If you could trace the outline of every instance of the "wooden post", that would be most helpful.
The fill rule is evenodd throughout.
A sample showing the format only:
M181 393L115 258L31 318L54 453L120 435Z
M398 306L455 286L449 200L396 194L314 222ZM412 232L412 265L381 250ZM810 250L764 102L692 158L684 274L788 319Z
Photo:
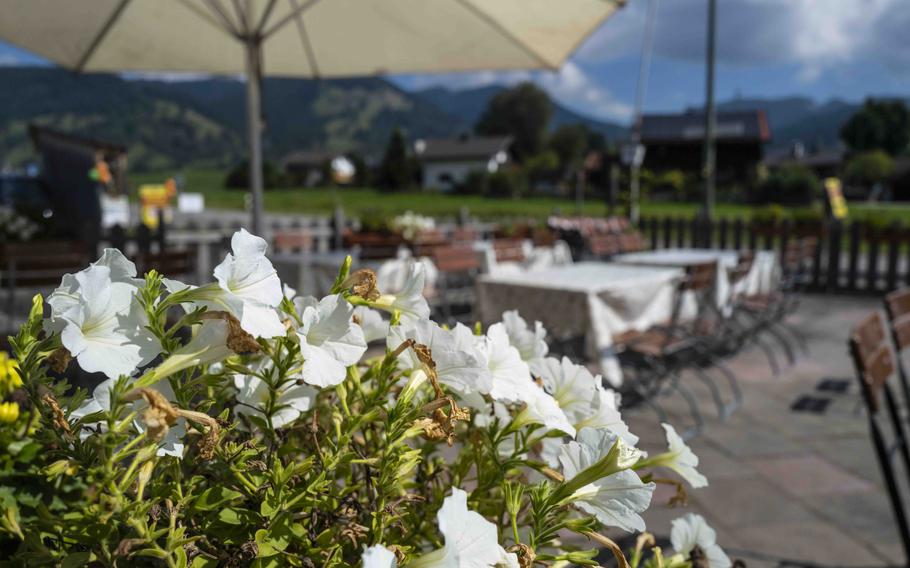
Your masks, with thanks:
M861 229L861 225L859 221L854 221L850 224L849 233L849 254L847 284L847 288L852 291L858 290L859 255L862 236Z
M842 235L842 225L840 221L832 221L829 233L829 240L826 287L829 292L836 291L839 287L840 264Z

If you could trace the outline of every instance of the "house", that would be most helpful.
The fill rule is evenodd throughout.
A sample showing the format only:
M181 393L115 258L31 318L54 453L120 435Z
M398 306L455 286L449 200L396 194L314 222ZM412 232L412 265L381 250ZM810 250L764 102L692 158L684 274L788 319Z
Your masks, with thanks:
M509 161L509 148L512 141L511 137L477 137L461 136L456 138L417 140L414 146L415 154L421 166L422 187L450 191L466 181L471 172L495 172Z
M300 150L288 154L282 161L283 170L293 184L308 187L325 183L329 181L324 178L331 174L333 183L346 184L352 181L356 170L352 160L340 152Z
M764 163L769 170L774 170L786 165L796 165L803 166L811 170L820 179L839 176L845 160L846 152L844 148L835 147L823 148L806 147L803 143L797 141L784 151L769 155L765 158Z
M663 114L643 115L641 125L641 142L646 148L643 167L654 171L679 170L686 172L700 172L703 165L703 150L705 131L705 117L702 112L688 111L681 114ZM762 162L763 146L771 140L770 126L763 110L752 111L722 112L717 113L716 128L716 149L717 179L721 184L748 180L755 168Z

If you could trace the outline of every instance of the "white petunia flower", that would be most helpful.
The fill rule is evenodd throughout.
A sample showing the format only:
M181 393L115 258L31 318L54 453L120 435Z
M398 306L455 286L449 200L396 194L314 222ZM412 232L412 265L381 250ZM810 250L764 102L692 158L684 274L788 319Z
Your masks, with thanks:
M706 477L695 469L699 463L699 458L686 444L671 424L662 424L665 431L669 448L667 453L655 455L650 465L666 467L673 470L695 489L708 486L708 481Z
M310 409L315 401L318 391L308 385L299 385L293 381L282 386L278 391L275 399L272 413L271 424L273 428L281 428L298 419L302 413ZM272 394L266 382L255 376L235 376L234 384L238 391L236 397L238 403L234 408L235 414L240 415L257 416L265 421ZM263 358L258 370L271 365L271 359Z
M541 322L535 321L533 331L516 310L503 312L502 321L510 342L519 352L523 360L527 362L545 357L548 352L548 346L545 340L546 331Z
M508 553L499 545L496 526L477 513L467 508L467 493L457 488L452 488L452 495L447 497L437 514L437 523L445 541L443 548L418 557L407 565L412 568L486 568L505 564L510 566L517 562L515 555Z
M374 545L364 550L361 559L363 568L395 568L397 565L397 560L395 554L390 550L381 545Z
M529 381L529 387L524 391L522 401L526 404L512 422L517 426L530 423L543 425L549 431L560 431L574 438L576 431L555 399L532 381Z
M386 345L392 350L396 349L407 339L412 339L417 343L429 347L434 361L439 382L465 395L473 393L489 393L492 386L492 380L482 358L475 349L467 348L463 345L464 340L458 341L460 333L443 329L437 324L429 320L420 320L410 327L392 326ZM423 369L423 365L412 349L405 349L399 357L399 367L405 370L416 370Z
M560 360L550 357L534 361L533 372L543 381L544 389L554 397L572 425L578 430L585 428L607 428L620 435L627 444L634 446L638 441L638 437L632 434L624 422L618 409L617 396L615 392L602 386L602 378L598 375L594 377L586 367L574 363L565 356Z
M389 322L383 319L381 314L378 311L365 306L357 306L354 310L354 317L358 319L363 332L364 338L367 343L380 340L384 340L389 334Z
M194 334L188 343L180 347L173 352L153 370L142 378L142 382L162 380L182 370L197 366L206 366L220 362L234 353L227 345L229 331L227 322L220 320L206 320L194 330Z
M573 496L573 503L582 510L593 515L604 525L617 527L630 532L645 530L645 523L639 514L648 508L655 487L654 483L644 484L637 474L627 468L594 481L578 490ZM579 432L577 441L572 441L562 446L559 456L565 478L569 481L585 470L597 464L606 457L618 439L617 435L608 430L596 430L585 428ZM624 447L621 441L617 467L630 467L640 458L640 451L630 447Z
M401 290L395 294L384 294L371 305L391 313L398 313L400 324L409 325L422 320L428 319L430 315L430 308L423 294L426 279L425 268L421 263L411 263L408 268L408 275Z
M99 412L109 412L111 408L111 398L110 394L116 379L107 379L96 386L91 397L87 399L75 410L70 414L69 418L80 419ZM168 429L167 434L158 442L159 446L157 452L157 456L168 456L181 457L185 448L183 441L186 431L185 421L182 417L177 419L176 423ZM106 429L106 421L83 424L79 434L81 439L85 441L93 432ZM169 382L165 380L154 384L150 388L158 391L170 401L174 401L175 396ZM132 410L138 412L147 406L145 399L141 397L130 404ZM141 420L137 419L133 423L139 431L144 431L145 427Z
M527 363L523 361L517 349L510 344L505 328L501 322L489 327L485 336L474 336L477 350L483 357L491 376L492 384L490 395L494 400L507 403L513 403L522 401L528 388L536 388L531 378L530 370ZM465 330L465 326L459 326Z
M301 324L297 331L301 355L304 361L300 377L309 384L320 387L335 386L345 379L347 366L357 364L367 348L362 328L351 320L355 308L340 295L328 295L318 302L312 297L295 299L295 306L300 314Z
M672 521L670 539L675 552L687 557L696 545L706 554L710 568L729 568L732 564L729 558L716 542L716 532L710 527L702 516L690 513Z
M51 315L44 328L50 333L59 333L63 345L86 371L103 373L110 378L131 374L139 367L147 363L160 353L160 344L147 327L147 316L135 297L138 291L135 266L116 249L107 249L99 260L80 272L64 276L59 287L47 298L51 309Z
M270 338L284 335L286 330L276 309L284 297L284 292L276 271L266 256L267 244L265 240L242 229L232 236L231 244L232 250L214 270L215 283L199 287L190 286L173 280L164 280L165 287L172 293L187 289L192 290L186 300L193 305L206 307L210 310L224 310L235 316L243 329L255 337Z

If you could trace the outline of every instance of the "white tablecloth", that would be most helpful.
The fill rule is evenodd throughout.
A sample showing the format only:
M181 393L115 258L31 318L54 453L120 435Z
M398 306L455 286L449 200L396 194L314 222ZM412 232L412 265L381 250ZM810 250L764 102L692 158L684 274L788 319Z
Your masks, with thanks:
M541 321L552 337L585 337L587 354L593 361L598 361L607 380L618 387L622 382L622 374L612 348L614 335L630 330L643 331L654 325L665 322L671 318L676 284L684 274L683 269L633 266L599 262L584 262L518 274L484 275L478 282L478 309L482 320L487 324L499 321L504 311L516 309L528 321ZM683 317L691 317L694 312L694 301L683 307Z
M684 268L688 265L711 262L716 262L718 266L716 287L717 305L722 308L728 306L732 292L727 270L735 267L738 262L739 252L708 249L674 248L625 254L614 257L613 262L626 265ZM736 285L736 292L750 295L774 291L780 276L776 253L772 251L757 251L751 271Z

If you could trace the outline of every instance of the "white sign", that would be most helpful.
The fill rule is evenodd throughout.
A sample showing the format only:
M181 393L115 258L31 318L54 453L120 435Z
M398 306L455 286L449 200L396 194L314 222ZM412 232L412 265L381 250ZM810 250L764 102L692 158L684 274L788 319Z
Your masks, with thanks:
M645 157L646 149L644 145L638 144L624 144L621 148L621 160L624 165L636 167L637 168L641 166Z
M177 201L178 211L181 213L202 213L205 209L205 204L204 195L200 193L179 193Z
M129 226L130 215L128 198L124 195L115 197L102 193L100 197L101 198L102 228L109 228L118 224L124 227Z

